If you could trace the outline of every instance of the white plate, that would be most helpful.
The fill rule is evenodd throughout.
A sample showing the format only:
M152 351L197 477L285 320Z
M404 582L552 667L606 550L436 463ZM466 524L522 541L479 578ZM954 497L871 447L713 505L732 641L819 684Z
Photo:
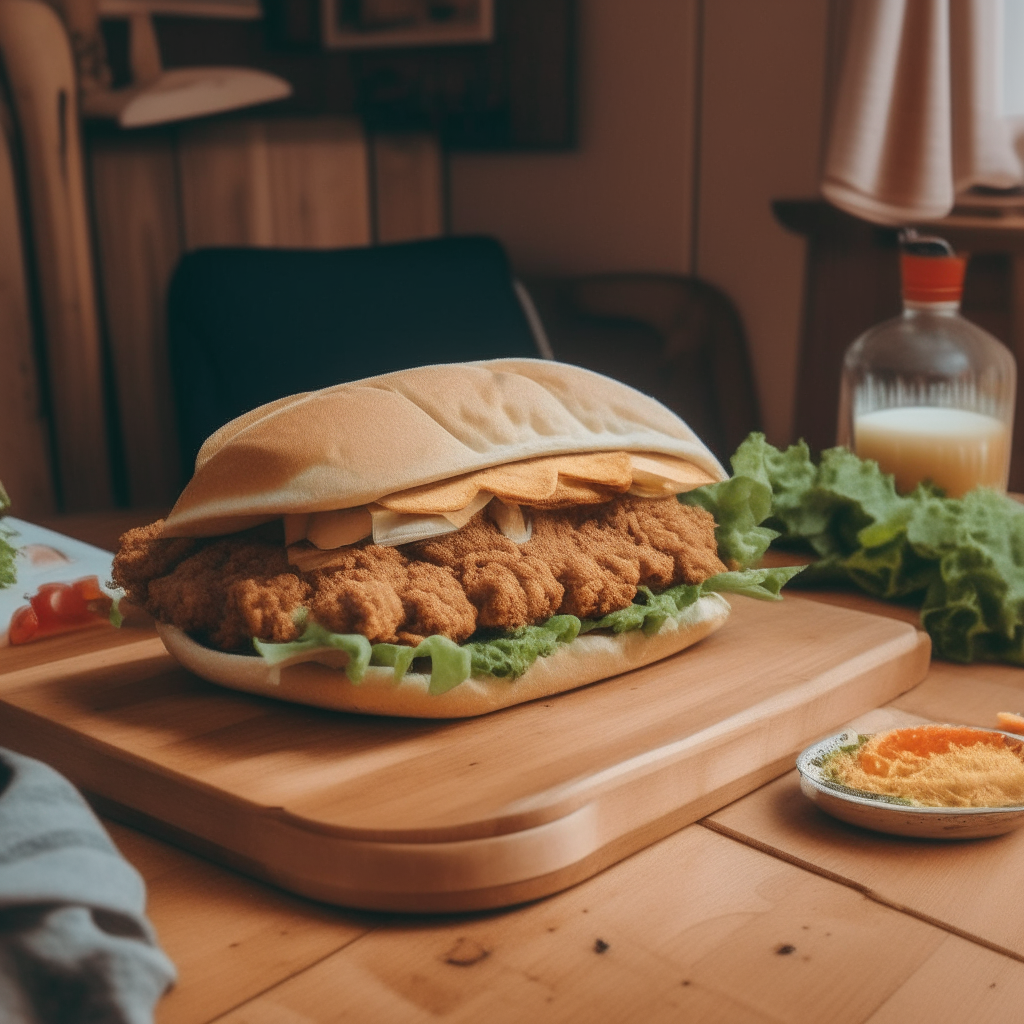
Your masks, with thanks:
M5 515L0 521L0 537L4 537L18 551L15 561L16 581L12 586L0 587L0 647L6 646L8 628L15 611L29 603L29 599L43 584L59 582L68 583L89 576L96 576L101 589L112 597L123 596L121 591L105 586L111 575L113 554L54 531ZM28 554L32 546L50 550L51 557L36 561Z
M951 808L909 806L887 796L868 793L843 786L825 778L821 766L825 757L838 748L854 744L872 734L860 734L854 730L847 730L810 746L799 755L797 762L802 792L825 812L845 822L876 831L917 838L944 839L979 838L1004 834L1024 824L1024 806ZM992 729L978 729L984 732L999 733L1021 743L1021 736Z

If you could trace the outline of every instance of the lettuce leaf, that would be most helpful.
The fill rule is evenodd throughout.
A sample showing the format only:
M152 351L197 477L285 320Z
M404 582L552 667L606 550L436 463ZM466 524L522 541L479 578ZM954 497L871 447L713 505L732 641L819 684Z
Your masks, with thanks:
M16 583L17 577L16 561L17 551L9 542L9 538L16 536L16 531L4 528L0 518L0 590ZM2 516L4 509L9 506L9 500L0 483L0 516Z
M842 447L825 450L815 466L803 441L782 452L767 444L762 434L752 434L739 448L732 461L735 472L772 488L772 507L764 525L778 532L780 540L805 542L819 557L801 576L801 585L853 584L873 596L890 600L913 600L921 603L921 619L937 655L953 661L996 660L1024 666L1024 505L988 489L977 489L958 499L945 498L940 490L924 484L905 497L896 493L893 477L882 472L875 461L863 460Z
M487 638L467 642L463 647L470 651L472 660L471 671L472 676L492 676L500 678L518 678L530 667L537 658L549 656L561 645L571 642L581 631L581 621L574 615L555 615L539 625L527 626Z
M678 585L658 595L641 586L632 604L596 620L583 620L571 615L556 615L541 623L510 631L479 635L460 646L442 635L427 636L417 647L392 644L373 644L361 635L332 633L315 622L304 609L298 620L304 629L299 639L290 643L253 642L258 653L272 665L319 659L324 652L342 651L349 656L343 670L354 685L362 682L368 665L394 667L394 681L399 682L416 660L430 658L430 694L444 693L471 677L488 676L512 679L520 677L540 657L546 657L584 633L600 630L617 634L641 629L647 636L656 633L668 619L676 617L700 597L713 592L734 593L765 600L778 600L781 587L804 567L763 568L721 573L697 585Z
M400 681L415 659L430 658L431 662L429 692L432 696L443 693L458 685L471 675L472 653L442 635L432 635L420 642L415 648L392 644L377 644L372 646L370 664L378 666L393 666L395 670L394 677L396 682Z
M371 658L371 644L363 635L334 633L319 625L302 610L301 620L304 624L304 629L298 640L286 643L263 642L257 639L252 640L258 653L272 666L306 660L315 660L314 656L326 650L339 651L346 655L345 673L352 683L359 683L363 678Z
M683 504L698 505L711 513L716 523L715 532L719 557L732 570L744 569L758 561L778 535L777 531L760 525L770 514L772 507L772 488L767 479L737 475L727 480L690 491L678 496Z

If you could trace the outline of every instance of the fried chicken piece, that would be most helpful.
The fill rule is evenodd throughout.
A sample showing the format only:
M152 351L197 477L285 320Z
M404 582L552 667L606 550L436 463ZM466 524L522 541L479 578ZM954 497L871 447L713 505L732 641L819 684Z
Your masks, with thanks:
M430 634L440 633L463 641L476 629L476 611L452 573L436 565L409 560L399 549L372 545L352 548L341 564L307 574L314 592L310 609L315 620L332 631L361 633L373 642L394 642L414 645Z
M238 536L211 541L184 559L168 574L151 581L146 589L145 610L162 621L173 623L187 632L200 635L212 645L224 650L249 648L253 637L281 642L296 639L300 633L291 616L308 601L310 585L289 570L283 546ZM157 540L156 545L173 542ZM119 574L115 565L115 582Z
M477 610L452 573L444 568L429 563L413 561L409 563L407 588L401 595L407 618L395 638L401 643L414 645L432 634L446 635L457 642L465 640L476 630L478 622Z
M226 538L182 542L159 537L159 524L126 534L114 566L114 579L147 611L224 650L250 650L252 637L280 642L297 638L296 610L305 606L316 621L334 632L363 634L372 642L415 644L428 635L441 634L461 643L481 627L513 629L562 613L593 619L629 605L641 585L660 591L679 583L695 584L726 569L716 554L713 517L703 509L681 505L675 498L647 499L625 496L600 504L531 512L534 534L520 546L502 535L484 509L455 533L393 549L367 543L352 546L337 565L304 573L287 564L284 546L256 530Z
M478 613L479 627L513 628L544 619L555 613L563 596L563 587L542 558L526 553L526 546L517 544L500 533L488 516L481 512L455 533L405 546L408 557L449 569ZM537 512L539 518L552 514Z
M164 520L160 519L147 526L132 529L121 536L118 550L113 563L112 575L115 583L122 588L133 602L144 607L147 602L149 582L168 573L180 562L194 551L199 542L192 538L162 539L160 535Z
M626 496L603 504L532 512L533 534L529 541L519 546L500 534L484 510L457 532L403 547L407 557L450 568L478 613L478 626L512 629L561 613L592 619L629 605L641 584L658 591L679 583L696 584L726 569L717 555L713 517L703 508L681 505L675 498L647 499Z
M357 580L334 574L334 578L315 591L310 606L310 612L315 621L333 632L362 634L373 642L395 642L397 631L405 616L404 607L394 585L386 580Z

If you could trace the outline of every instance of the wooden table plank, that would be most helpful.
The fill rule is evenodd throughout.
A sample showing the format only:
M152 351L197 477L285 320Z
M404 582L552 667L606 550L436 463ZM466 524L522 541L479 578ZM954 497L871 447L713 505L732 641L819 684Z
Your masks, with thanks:
M208 1021L308 967L365 933L374 923L367 917L308 902L186 853L125 826L105 820L105 825L121 851L146 878L149 914L162 945L179 971L178 985L159 1003L159 1024L197 1024Z
M1006 665L960 665L933 660L925 680L916 687L893 701L891 706L935 721L973 725L990 728L997 727L997 713L1001 711L1024 711L1024 669Z
M568 1021L693 1021L768 1024L772 1022L855 1024L883 1013L906 987L920 989L922 976L935 983L950 962L972 964L971 972L957 972L958 996L968 1005L997 1004L1004 1009L1024 997L1024 965L884 907L858 893L692 825L568 892L507 913L424 921L400 919L371 931L324 960L220 1018L218 1024L280 1024L303 1021L471 1022ZM933 1011L930 1022L972 1019Z
M717 831L854 887L891 906L906 911L1024 961L1024 898L1015 882L1024 871L1024 829L988 839L957 841L917 840L871 832L828 817L801 793L795 770L705 819L706 824ZM906 723L905 713L894 709L854 721L853 727L869 732Z
M981 947L949 937L928 959L923 965L866 1020L864 1024L909 1024L914 1021L932 1024L1002 1024L1021 1019L1020 965Z

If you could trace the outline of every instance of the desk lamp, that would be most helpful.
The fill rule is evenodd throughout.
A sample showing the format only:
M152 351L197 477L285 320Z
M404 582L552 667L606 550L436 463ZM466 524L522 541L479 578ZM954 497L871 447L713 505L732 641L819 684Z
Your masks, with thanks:
M114 119L123 128L135 128L190 119L261 104L289 96L293 90L286 80L263 71L238 67L193 67L163 70L153 19L153 14L228 17L259 17L259 8L256 4L227 0L209 3L174 0L57 0L74 48L80 79L82 113L87 117ZM132 79L130 86L112 89L99 28L100 17L126 17L129 22L129 60Z

